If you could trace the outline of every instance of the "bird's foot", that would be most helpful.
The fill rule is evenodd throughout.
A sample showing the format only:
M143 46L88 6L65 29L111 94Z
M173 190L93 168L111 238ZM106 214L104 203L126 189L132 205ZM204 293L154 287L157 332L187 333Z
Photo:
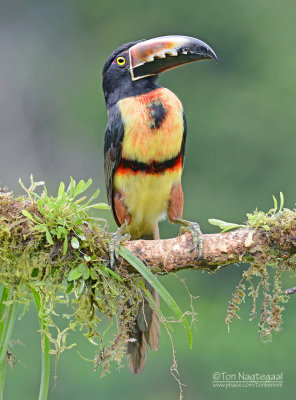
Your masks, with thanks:
M203 236L199 225L197 222L193 222L185 220L181 218L176 218L175 222L181 224L180 233L189 232L191 233L193 242L193 246L191 250L192 251L196 250L197 245L199 250L198 253L197 262L201 259L203 251Z
M110 266L112 270L114 270L115 264L115 259L119 260L119 248L122 242L127 240L130 239L130 235L126 233L127 234L123 234L124 230L126 229L127 225L126 220L117 230L117 231L111 234L110 242L109 246L110 260Z

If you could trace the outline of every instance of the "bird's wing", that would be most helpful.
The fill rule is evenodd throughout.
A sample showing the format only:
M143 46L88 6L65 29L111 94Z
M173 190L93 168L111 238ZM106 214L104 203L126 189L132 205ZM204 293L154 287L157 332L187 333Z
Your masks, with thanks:
M109 111L109 117L105 132L104 155L104 160L105 180L107 191L107 195L109 204L112 208L113 215L118 225L120 225L118 220L114 209L113 198L113 183L114 175L121 161L122 148L122 144L124 133L124 126L121 117L120 111L118 106L113 106Z
M181 147L182 166L183 167L184 167L185 149L186 140L187 132L187 124L184 111L183 112L183 137Z

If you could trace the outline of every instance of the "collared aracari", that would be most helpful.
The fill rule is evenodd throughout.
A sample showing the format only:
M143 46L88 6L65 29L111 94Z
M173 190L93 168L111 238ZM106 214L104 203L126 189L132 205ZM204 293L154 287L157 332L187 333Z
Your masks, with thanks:
M158 221L167 215L169 221L184 224L192 233L194 246L199 245L199 257L202 251L202 241L198 239L201 233L198 224L183 220L183 193L181 183L181 176L183 168L186 134L186 122L182 105L177 96L169 90L160 86L157 82L159 73L190 62L207 59L217 60L215 53L207 44L195 38L183 36L165 36L147 40L142 40L125 44L112 53L105 63L103 70L103 89L107 107L108 119L105 135L104 153L105 157L105 176L108 200L120 232L130 234L132 239L151 237L155 239L159 239ZM129 358L129 367L133 373L140 373L145 365L148 345L155 351L159 348L159 322L157 314L146 301L139 308L138 315L131 330L127 351ZM146 285L158 304L158 295L146 281Z

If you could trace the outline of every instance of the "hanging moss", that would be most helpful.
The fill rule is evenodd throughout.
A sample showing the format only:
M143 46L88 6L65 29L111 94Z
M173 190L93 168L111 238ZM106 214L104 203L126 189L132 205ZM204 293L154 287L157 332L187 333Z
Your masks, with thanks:
M138 306L145 297L149 301L139 274L117 265L116 270L110 269L109 256L110 235L105 219L89 217L88 211L93 208L103 211L110 208L105 203L94 203L99 194L99 189L88 200L83 194L91 184L91 180L76 183L72 178L68 188L61 182L57 197L49 196L43 182L34 182L32 177L29 189L21 184L27 195L16 198L9 192L4 190L0 191L0 259L1 267L0 282L13 296L4 303L8 306L13 302L21 303L26 311L31 301L32 292L40 301L39 316L42 321L41 330L51 343L50 353L58 358L63 351L76 345L67 341L68 333L79 328L89 341L99 346L94 359L94 368L103 365L104 372L108 370L110 361L120 362L124 354L131 327L138 311ZM251 264L243 274L229 303L226 319L228 326L233 319L238 318L240 305L248 297L252 298L253 304L250 314L251 321L259 315L259 336L269 340L273 332L279 331L282 321L283 304L289 299L282 290L282 273L287 270L295 271L295 256L291 250L291 245L283 240L283 232L296 228L296 212L283 208L283 195L278 208L275 197L273 208L266 213L258 211L247 215L247 224L239 225L217 220L210 220L214 224L220 226L223 231L240 227L252 228L245 244L246 249L252 244L253 231L262 230L266 233L268 244L267 252L256 251L256 246L245 253ZM191 344L191 330L183 314L167 290L163 290L162 296L185 327ZM57 309L57 304L71 304L73 311L71 315L65 315L66 327L61 331ZM105 326L106 319L112 323L116 322L116 335L106 343ZM143 265L136 265L136 257L129 262L144 276L150 271ZM161 320L167 328L168 323L157 308ZM262 298L260 311L257 303L260 293ZM37 194L37 186L43 186L42 194ZM160 291L163 286L157 281L157 287ZM274 266L275 274L269 266ZM192 309L191 316L196 313Z
M284 208L284 201L283 194L280 192L280 202L279 207L276 199L273 195L274 207L266 213L265 212L256 210L252 213L247 213L247 221L245 225L239 225L256 230L259 229L266 231L268 247L268 252L258 255L250 257L251 264L247 270L243 272L242 278L237 286L235 291L229 304L225 321L229 325L232 320L239 318L238 311L242 302L244 302L246 297L251 297L253 302L253 306L250 313L250 321L257 317L258 309L257 300L260 294L262 295L259 323L259 337L265 340L270 340L273 332L279 332L282 322L282 313L284 310L284 305L288 300L288 296L283 292L282 285L282 276L283 272L288 270L296 271L295 257L291 252L291 245L283 240L283 232L296 229L296 222L295 211ZM224 222L223 229L227 228ZM235 227L231 225L231 229Z
M65 191L65 185L61 183L57 197L47 196L46 187L40 196L34 190L44 182L35 183L32 178L29 190L23 186L28 194L14 199L11 192L0 191L0 252L1 268L0 283L14 294L14 300L24 305L24 310L28 310L32 292L37 292L40 297L40 316L46 319L45 332L51 343L51 353L59 356L61 352L76 344L67 342L67 334L79 327L90 342L98 344L100 349L95 359L95 366L98 366L98 358L107 371L110 360L115 360L119 363L124 353L129 331L137 313L139 304L144 295L124 268L116 268L116 272L109 269L109 261L108 244L110 236L106 229L106 220L90 218L86 212L89 208L110 209L105 203L92 203L99 194L98 190L88 201L80 195L91 185L91 179L87 182L81 181L77 184L72 178L69 188ZM120 320L114 340L105 344L100 326L105 318L111 321L118 313ZM61 331L58 326L56 308L59 303L66 304L71 303L74 314L67 316L67 327Z

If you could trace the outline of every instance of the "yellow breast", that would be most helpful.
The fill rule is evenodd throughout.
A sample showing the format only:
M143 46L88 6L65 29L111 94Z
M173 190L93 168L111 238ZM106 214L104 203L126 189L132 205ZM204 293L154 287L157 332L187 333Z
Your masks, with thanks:
M170 194L173 184L181 181L182 168L171 171L167 171L160 175L156 174L145 174L141 173L133 174L115 174L114 183L115 190L122 190L125 194L125 202L128 212L131 217L131 222L127 230L131 234L133 239L152 233L155 225L162 217L166 216Z
M161 88L152 92L136 97L125 98L119 102L119 106L124 126L124 136L122 146L122 158L147 164L158 162L164 162L175 157L180 153L183 137L184 126L183 121L183 110L180 100L168 89ZM155 225L160 218L166 215L172 186L181 181L182 167L182 158L179 157L178 162L172 167L160 172L135 171L128 169L118 168L114 177L114 189L125 193L124 201L128 212L131 217L131 222L127 229L134 239L152 233Z

